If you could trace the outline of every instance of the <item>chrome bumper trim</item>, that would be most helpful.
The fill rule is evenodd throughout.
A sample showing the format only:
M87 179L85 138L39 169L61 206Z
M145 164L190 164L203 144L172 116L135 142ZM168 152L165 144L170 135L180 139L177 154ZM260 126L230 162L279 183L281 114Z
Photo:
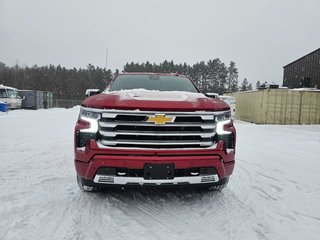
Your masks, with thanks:
M124 141L126 140L100 140L100 143L104 145L111 146L115 146L118 144L122 144L141 145L155 145L160 147L166 145L174 146L175 145L186 145L184 146L191 145L197 145L205 147L208 147L213 145L213 142L207 141L183 141L167 142L150 141L144 140L138 141L130 140Z
M214 144L206 148L195 147L193 148L169 148L171 149L165 148L161 148L161 146L158 147L160 148L145 148L139 147L139 150L157 150L159 151L164 150L168 151L169 150L208 150L217 149L218 144L216 143L214 143ZM109 146L103 145L100 141L96 141L97 145L100 149L112 149L129 150L135 149L137 148L121 147L123 148L119 147L115 148L113 146Z
M105 184L126 185L169 185L190 184L195 184L214 183L219 181L219 178L217 174L211 175L198 176L184 177L176 177L173 179L152 179L152 180L141 178L143 177L133 177L115 176L99 175L97 174L94 179L95 184L96 183Z

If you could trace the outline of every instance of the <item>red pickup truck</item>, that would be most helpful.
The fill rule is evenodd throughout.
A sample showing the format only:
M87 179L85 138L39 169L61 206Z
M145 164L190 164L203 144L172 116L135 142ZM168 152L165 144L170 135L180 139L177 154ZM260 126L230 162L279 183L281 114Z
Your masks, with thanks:
M234 168L235 160L235 153L236 131L230 116L230 108L226 103L218 99L209 98L202 94L188 77L177 74L135 73L124 73L115 76L104 92L87 98L83 101L78 120L75 127L74 138L75 164L78 186L85 191L93 191L104 187L117 186L126 187L133 186L137 187L158 186L192 186L203 187L213 190L219 190L226 186Z

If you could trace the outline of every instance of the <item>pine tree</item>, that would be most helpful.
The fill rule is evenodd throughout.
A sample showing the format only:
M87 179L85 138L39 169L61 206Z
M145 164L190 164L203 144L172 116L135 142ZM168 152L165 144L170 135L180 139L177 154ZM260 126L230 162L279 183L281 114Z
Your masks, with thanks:
M258 80L256 83L256 89L260 89L259 88L261 85L260 81Z
M246 78L244 78L243 82L241 84L240 90L243 91L247 91L249 86L249 84Z
M236 67L234 62L232 61L231 61L228 68L227 69L226 86L226 90L230 92L234 92L238 91L238 69Z
M147 61L145 65L145 68L146 72L153 72L153 65L148 62L150 61Z

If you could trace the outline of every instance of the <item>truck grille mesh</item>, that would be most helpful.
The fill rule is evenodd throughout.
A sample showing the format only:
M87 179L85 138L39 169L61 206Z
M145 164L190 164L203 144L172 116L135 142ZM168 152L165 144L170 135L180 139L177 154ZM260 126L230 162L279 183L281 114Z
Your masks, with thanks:
M158 112L144 112L140 111L134 112L130 111L126 112L113 112L103 112L100 120L99 121L99 142L104 145L112 147L153 148L205 148L213 145L216 133L216 124L212 113L182 113ZM158 122L156 118L165 118L167 122Z

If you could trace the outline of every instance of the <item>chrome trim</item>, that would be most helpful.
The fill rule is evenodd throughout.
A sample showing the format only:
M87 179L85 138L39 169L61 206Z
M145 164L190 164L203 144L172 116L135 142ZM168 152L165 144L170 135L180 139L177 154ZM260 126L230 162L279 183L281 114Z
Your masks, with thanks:
M100 130L100 134L107 137L114 137L118 135L134 135L153 136L200 136L203 138L207 138L212 137L216 134L215 132L209 133L189 132L191 133L186 132L180 133L182 132L164 132L166 133L158 132L151 132L153 131L147 132L141 132L135 131L137 132L130 131L132 132L118 131L111 131L109 132Z
M106 127L113 128L119 125L127 125L132 126L133 124L137 126L163 126L168 127L166 126L189 127L200 127L203 129L213 129L215 128L215 124L201 123L194 123L196 124L188 123L172 123L161 125L157 125L153 123L143 122L104 122L100 121L99 124L102 127Z
M81 109L89 111L101 113L103 110L103 109L94 108L86 107L81 106Z
M179 145L185 145L187 150L189 146L193 148L208 148L215 144L213 137L217 134L216 127L217 129L216 115L229 112L231 111L207 112L203 111L195 112L178 112L156 111L122 110L101 110L101 117L98 123L99 127L99 132L101 136L100 144L111 147L121 147L121 144L125 144L129 148L148 148L148 146L155 145L155 147L170 148ZM158 115L163 115L169 118L175 119L178 117L186 117L185 122L168 122L164 124L158 124L144 120L151 116L155 116ZM188 117L194 117L199 118L199 122L197 119L193 119L188 122ZM161 131L162 127L166 127L168 131ZM130 118L133 116L140 116L136 121L135 118ZM188 127L195 128L188 131ZM130 129L128 130L117 130L119 129ZM138 140L140 139L151 139L149 140ZM121 114L121 118L116 118ZM170 127L178 127L175 129ZM189 140L182 140L184 139L191 139Z
M202 176L182 177L176 177L173 179L150 179L152 180L141 178L143 177L133 177L115 176L99 175L97 174L94 179L94 183L109 184L125 185L129 184L144 185L144 184L149 185L149 184L156 185L166 185L191 184L195 184L214 183L219 181L219 178L217 174L211 175Z
M117 113L113 113L103 112L102 115L103 118L115 118L118 114Z
M125 140L127 141L115 140L116 141L108 140L100 140L100 142L104 145L114 146L118 144L122 144L141 145L156 145L160 146L171 145L194 145L207 146L211 146L212 144L212 142L211 141L207 142L195 141L186 141L186 140L170 142L161 142L145 140L144 141L140 140L141 141L134 141L136 140L131 141Z
M167 150L180 150L183 148L161 148L161 146L158 147L160 148L147 148L139 147L139 150ZM100 149L114 149L114 147L112 146L108 146L104 145L98 141L97 142L96 141L97 145ZM204 149L206 149L206 150L211 149L217 149L218 144L216 143L214 143L214 144ZM196 148L187 148L183 150L199 150L199 149L203 150L203 149L198 147ZM128 148L124 147L117 147L117 149L122 150L128 150ZM134 149L136 148L132 148L130 149Z
M190 113L188 114L180 112L177 113L167 112L162 113L161 111L155 112L146 112L140 111L142 112L131 112L125 113L121 112L115 113L106 112L102 112L102 117L105 118L114 118L118 115L122 115L139 116L144 115L149 117L153 117L156 115L164 115L167 117L175 118L178 117L186 117L184 116L191 117L200 117L204 120L214 120L214 114L211 112L195 114L195 112Z

